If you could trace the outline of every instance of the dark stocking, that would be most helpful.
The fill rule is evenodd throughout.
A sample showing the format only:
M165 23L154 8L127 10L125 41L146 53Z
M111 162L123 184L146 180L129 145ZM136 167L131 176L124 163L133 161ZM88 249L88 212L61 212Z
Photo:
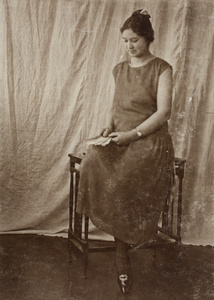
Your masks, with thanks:
M119 274L124 273L130 273L130 262L128 254L128 245L124 242L116 238L115 237L116 251L116 259L117 269Z
M123 294L126 294L130 289L132 285L132 275L130 262L128 254L128 248L127 244L120 240L115 238L116 250L116 261L118 276L118 282L120 289Z

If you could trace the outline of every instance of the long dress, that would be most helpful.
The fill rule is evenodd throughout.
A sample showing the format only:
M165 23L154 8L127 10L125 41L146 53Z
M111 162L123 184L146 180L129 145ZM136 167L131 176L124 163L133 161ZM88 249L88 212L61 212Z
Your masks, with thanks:
M78 195L78 212L88 215L94 225L103 231L127 243L136 245L150 241L155 235L158 221L172 180L174 155L173 147L171 137L168 132L168 126L167 121L163 126L154 132L138 140L124 146L117 145L113 142L106 146L91 146L87 152L81 163L79 188ZM114 131L128 131L135 128L154 113L157 109L157 97L158 81L159 77L166 69L172 67L165 61L156 57L145 65L138 67L131 67L128 61L125 61L116 65L113 70L115 82L115 91L113 109Z

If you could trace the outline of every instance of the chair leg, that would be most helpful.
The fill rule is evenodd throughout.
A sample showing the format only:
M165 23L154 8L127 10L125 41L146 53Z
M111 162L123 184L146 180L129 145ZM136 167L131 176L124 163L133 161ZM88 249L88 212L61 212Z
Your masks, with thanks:
M88 262L89 248L88 244L87 243L85 246L84 244L83 251L83 266L84 278L87 279Z
M156 265L157 253L157 249L154 245L153 252L153 261Z
M70 241L69 240L68 238L68 250L69 254L68 252L69 256L68 262L71 263L72 263L72 246Z

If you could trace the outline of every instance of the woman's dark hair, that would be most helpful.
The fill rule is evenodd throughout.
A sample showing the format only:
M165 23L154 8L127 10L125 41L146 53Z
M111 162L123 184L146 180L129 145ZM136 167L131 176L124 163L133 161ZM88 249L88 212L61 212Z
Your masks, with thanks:
M151 24L150 20L150 16L146 10L137 10L126 20L120 30L122 34L125 29L131 29L138 35L143 37L147 40L148 44L149 45L154 39L154 31Z

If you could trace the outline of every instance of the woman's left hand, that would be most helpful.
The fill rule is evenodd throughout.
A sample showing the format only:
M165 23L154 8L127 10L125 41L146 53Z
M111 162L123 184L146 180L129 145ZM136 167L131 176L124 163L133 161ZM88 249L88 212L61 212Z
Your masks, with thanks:
M137 139L137 135L136 133L132 131L127 131L129 132L113 132L107 136L112 137L112 142L113 142L120 146L126 145L133 141Z

